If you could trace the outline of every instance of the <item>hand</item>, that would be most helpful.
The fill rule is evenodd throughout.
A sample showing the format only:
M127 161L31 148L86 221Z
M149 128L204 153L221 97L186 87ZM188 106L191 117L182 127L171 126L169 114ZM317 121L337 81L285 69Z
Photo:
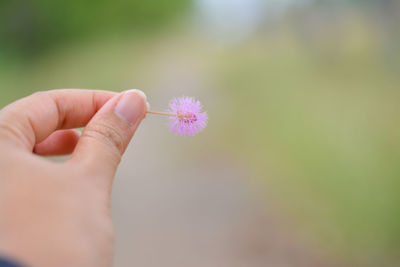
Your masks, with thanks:
M144 94L136 90L127 91L120 94L104 91L76 90L56 90L37 93L11 104L0 111L0 255L12 258L32 267L95 266L112 266L113 246L113 231L110 213L110 192L116 169L129 142L146 113L147 107ZM66 163L51 162L37 155L56 155L73 153ZM73 128L86 126L81 137Z

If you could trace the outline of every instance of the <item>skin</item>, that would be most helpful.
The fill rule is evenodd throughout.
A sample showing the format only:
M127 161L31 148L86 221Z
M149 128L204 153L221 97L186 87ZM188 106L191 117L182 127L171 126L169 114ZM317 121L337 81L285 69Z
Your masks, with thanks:
M0 255L13 259L32 267L69 266L111 266L113 254L113 230L110 212L110 196L113 179L120 160L134 133L146 113L146 99L139 94L130 93L130 99L135 100L131 107L125 105L125 110L131 108L134 115L134 120L119 115L115 112L117 104L127 92L119 93L103 91L71 90L56 90L37 93L17 101L0 110ZM51 162L42 155L60 155L73 153L68 161L61 163ZM86 127L81 136L72 128Z

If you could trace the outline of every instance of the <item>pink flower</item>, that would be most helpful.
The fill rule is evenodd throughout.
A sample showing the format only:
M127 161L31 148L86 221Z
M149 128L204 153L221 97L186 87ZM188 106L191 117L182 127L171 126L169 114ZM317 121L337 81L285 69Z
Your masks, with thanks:
M199 101L197 101L193 98L183 96L179 98L175 98L170 102L169 107L169 112L177 115L173 116L170 116L169 119L170 130L182 136L193 136L202 130L206 127L208 118L206 112L202 112L202 107Z

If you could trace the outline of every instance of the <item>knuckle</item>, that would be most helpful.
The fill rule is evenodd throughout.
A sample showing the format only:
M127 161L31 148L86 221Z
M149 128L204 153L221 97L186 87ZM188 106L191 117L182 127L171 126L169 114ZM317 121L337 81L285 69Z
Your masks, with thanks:
M16 133L16 131L10 124L4 123L1 121L0 122L0 132L3 133L9 133L15 135Z
M2 123L4 122L0 121L0 139L5 139L16 138L22 140L24 140L23 135L18 129L19 128L14 127L14 126L7 123Z
M122 155L125 149L125 139L122 133L121 133L116 129L108 125L104 124L98 124L91 126L89 130L88 128L84 133L87 137L96 139L102 142L106 145L115 149L118 151L119 155Z

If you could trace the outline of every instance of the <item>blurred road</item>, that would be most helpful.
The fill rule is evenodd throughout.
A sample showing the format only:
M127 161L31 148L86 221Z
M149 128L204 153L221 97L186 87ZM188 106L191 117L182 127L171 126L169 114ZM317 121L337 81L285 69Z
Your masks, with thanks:
M285 228L258 198L259 194L252 184L249 176L234 159L217 152L213 158L199 156L188 159L183 148L190 139L175 137L164 129L161 121L153 117L146 120L137 133L121 164L114 186L112 208L116 234L116 251L115 266L166 267L191 266L223 267L266 266L280 267L293 266L299 267L326 266L333 266L325 261L316 249L312 248ZM149 132L159 127L160 132Z

